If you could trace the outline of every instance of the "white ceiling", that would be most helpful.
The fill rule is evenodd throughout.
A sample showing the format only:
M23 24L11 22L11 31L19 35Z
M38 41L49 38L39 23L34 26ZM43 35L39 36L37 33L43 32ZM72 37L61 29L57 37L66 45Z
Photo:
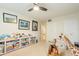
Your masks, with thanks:
M48 9L48 11L47 12L43 11L36 11L28 12L27 10L33 7L33 4L31 3L0 3L0 8L4 8L10 10L14 12L19 13L28 17L31 17L42 20L46 20L51 19L51 18L60 16L65 15L72 13L78 12L79 10L79 4L77 3L40 3L39 5L44 7Z

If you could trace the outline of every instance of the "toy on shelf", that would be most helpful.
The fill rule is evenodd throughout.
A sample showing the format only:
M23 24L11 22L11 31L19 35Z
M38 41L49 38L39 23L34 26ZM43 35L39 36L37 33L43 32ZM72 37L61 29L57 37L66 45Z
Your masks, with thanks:
M20 48L20 44L19 40L14 40L13 45L12 45L15 50Z
M7 38L11 36L8 34L1 34L0 36L0 40L5 40L3 39Z
M16 38L17 39L21 37L21 34L19 33L12 33L12 37Z
M14 49L13 46L13 41L6 41L6 52L9 52L13 50Z
M14 51L14 50L18 49L20 44L19 45L19 40L12 40L10 41L6 41L6 52Z
M21 45L22 47L26 47L29 43L28 38L21 38Z
M23 33L21 35L21 47L25 47L29 45L29 39L27 35Z

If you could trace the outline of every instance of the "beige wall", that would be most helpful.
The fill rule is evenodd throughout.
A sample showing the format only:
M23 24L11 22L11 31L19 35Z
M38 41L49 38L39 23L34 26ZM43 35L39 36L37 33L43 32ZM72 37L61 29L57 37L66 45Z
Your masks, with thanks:
M35 36L38 36L39 39L40 36L40 27L39 29L40 25L40 22L36 19L30 18L21 14L14 12L11 11L6 9L0 9L0 34L8 33L9 34L15 32L13 33L19 32L23 32L27 34L29 33ZM18 28L18 21L17 23L17 24L9 23L3 23L3 12L6 12L7 13L16 15L18 17L17 20L17 21L20 19L26 20L30 21L30 30L19 30ZM38 29L39 27L38 31L32 31L32 20L35 20L39 22L39 24L38 22L39 26Z
M54 40L52 39L57 38L58 35L60 35L60 33L63 33L68 36L71 41L73 42L78 41L79 43L79 35L78 37L79 33L79 11L78 13L67 15L59 17L57 17L52 19L52 22L47 22L47 40Z

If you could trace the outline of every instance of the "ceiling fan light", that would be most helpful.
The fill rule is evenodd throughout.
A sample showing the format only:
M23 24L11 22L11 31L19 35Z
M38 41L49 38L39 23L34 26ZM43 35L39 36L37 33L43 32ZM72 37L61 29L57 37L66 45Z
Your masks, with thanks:
M40 10L39 9L39 6L36 5L32 8L36 11Z

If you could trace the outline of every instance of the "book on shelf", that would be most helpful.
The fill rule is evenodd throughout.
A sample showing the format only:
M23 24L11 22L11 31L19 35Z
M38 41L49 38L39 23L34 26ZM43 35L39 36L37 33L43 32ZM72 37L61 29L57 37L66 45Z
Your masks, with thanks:
M18 49L20 44L19 41L20 40L11 40L13 41L9 41L6 43L6 47L7 51L11 50Z

